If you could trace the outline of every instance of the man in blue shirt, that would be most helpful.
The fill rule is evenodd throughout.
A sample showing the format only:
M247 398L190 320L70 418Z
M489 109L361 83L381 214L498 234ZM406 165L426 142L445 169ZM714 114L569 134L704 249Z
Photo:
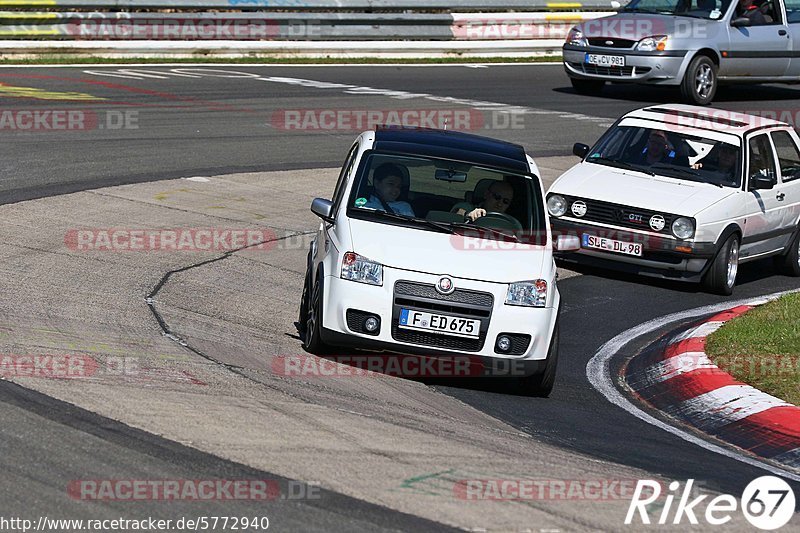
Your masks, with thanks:
M397 214L415 217L412 207L408 202L398 200L402 192L404 173L399 165L392 163L383 163L376 168L373 173L373 192L364 207L382 211L388 211Z

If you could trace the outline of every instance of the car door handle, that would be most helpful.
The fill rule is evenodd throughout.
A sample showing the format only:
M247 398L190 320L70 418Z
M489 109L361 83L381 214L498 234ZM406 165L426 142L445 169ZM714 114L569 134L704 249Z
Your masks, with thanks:
M783 201L785 198L785 193L781 193L783 192L776 194L776 199L779 201Z
M785 36L787 35L787 31L783 29L782 29L778 31L779 36Z

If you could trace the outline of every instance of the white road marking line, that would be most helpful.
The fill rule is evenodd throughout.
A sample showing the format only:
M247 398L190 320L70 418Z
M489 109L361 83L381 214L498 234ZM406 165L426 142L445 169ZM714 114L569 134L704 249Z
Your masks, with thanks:
M703 324L696 328L683 333L675 337L670 343L673 344L693 338L699 338L709 336L720 328L725 323L720 321L711 321Z
M608 127L614 123L612 119L576 113L566 113L562 111L521 106L495 102L434 95L426 93L416 93L404 91L319 81L300 78L278 77L261 77L253 79L268 82L281 83L319 89L342 89L345 94L383 96L395 99L406 100L419 98L437 102L468 106L478 110L537 115L547 115L574 120L594 122L603 127Z
M691 419L693 424L703 430L712 431L731 423L744 419L751 415L763 412L774 407L783 407L792 405L780 399L765 393L748 385L728 385L684 401L674 406L668 407L664 411L671 415Z
M671 323L729 309L741 305L757 305L790 293L799 291L793 290L773 294L763 297L711 305L676 313L651 320L618 335L603 345L587 365L587 379L607 400L641 420L702 448L734 460L756 467L785 478L800 482L800 475L753 458L742 455L719 445L711 443L688 432L668 424L643 411L627 399L615 386L615 377L610 374L610 359L634 339L652 332Z
M662 382L673 378L680 375L700 369L718 368L707 356L704 352L683 352L651 366L645 369L646 379L646 385L650 385Z
M379 88L280 76L262 76L258 74L239 71L226 71L221 69L181 68L159 71L131 68L112 70L84 70L84 73L97 76L105 76L129 79L167 79L171 76L188 77L216 77L249 79L321 89L341 89L345 94L382 96L400 100L423 99L431 101L471 107L477 110L536 115L555 116L562 119L596 123L598 126L606 128L613 124L613 119L591 115L487 101L460 98ZM487 65L466 65L474 68L488 68Z

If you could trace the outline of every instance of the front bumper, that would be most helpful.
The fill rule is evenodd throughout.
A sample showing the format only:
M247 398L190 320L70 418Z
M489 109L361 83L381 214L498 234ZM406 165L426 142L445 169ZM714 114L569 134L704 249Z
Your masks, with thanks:
M640 257L582 247L580 251L556 255L560 261L582 264L623 271L647 276L686 281L699 281L707 269L716 253L715 243L684 241L666 236L577 221L567 218L551 218L551 226L554 234L576 235L582 242L584 234L626 242L641 243L643 255Z
M639 52L628 49L621 49L597 47L581 47L565 44L563 48L563 61L566 73L571 77L578 79L661 84L672 85L680 83L688 51ZM585 63L586 53L620 56L625 56L625 67L599 67Z
M413 298L396 292L395 287L398 283L412 283L434 286L441 276L384 267L384 283L381 287L348 281L334 276L325 276L323 290L323 340L332 345L370 351L385 351L406 354L441 356L466 355L481 359L498 369L497 362L522 362L527 374L533 374L541 371L546 360L556 322L560 296L554 283L548 298L548 308L534 308L504 305L508 285L501 283L490 283L453 277L454 285L460 290L492 295L490 307L485 308L486 316L481 316L481 342L460 344L459 340L446 335L429 334L427 338L437 341L439 345L426 342L426 335L408 337L398 326L398 307L476 319L479 315L463 315L455 305L451 311L432 309L415 305ZM379 316L381 326L378 334L369 334L359 331L353 320L353 311ZM517 355L496 352L496 339L501 334L531 337L518 346ZM441 337L455 342L439 342ZM348 323L348 310L352 319Z

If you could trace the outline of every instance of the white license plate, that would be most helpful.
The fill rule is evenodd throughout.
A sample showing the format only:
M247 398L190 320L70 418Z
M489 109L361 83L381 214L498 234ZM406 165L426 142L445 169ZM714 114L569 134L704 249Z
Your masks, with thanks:
M612 66L617 67L625 67L625 56L618 56L595 54L586 53L585 58L585 63L599 66L610 67Z
M582 237L582 243L584 248L591 248L634 256L642 256L642 244L626 242L605 238L584 234Z
M424 312L406 309L401 309L399 321L399 327L409 329L422 330L430 332L465 337L479 337L480 331L480 320L468 319Z

